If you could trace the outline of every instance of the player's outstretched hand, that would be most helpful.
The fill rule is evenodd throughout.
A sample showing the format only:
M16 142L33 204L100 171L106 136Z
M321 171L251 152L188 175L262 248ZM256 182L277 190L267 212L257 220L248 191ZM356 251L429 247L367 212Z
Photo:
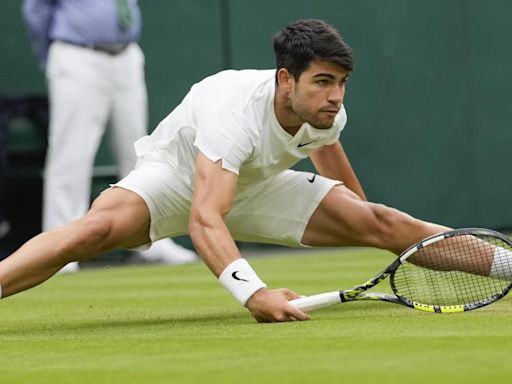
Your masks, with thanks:
M290 290L285 288L269 290L263 288L258 291L250 298L246 304L247 307L258 322L279 322L299 320L309 320L310 318L307 314L289 304L288 300L298 299L300 296Z

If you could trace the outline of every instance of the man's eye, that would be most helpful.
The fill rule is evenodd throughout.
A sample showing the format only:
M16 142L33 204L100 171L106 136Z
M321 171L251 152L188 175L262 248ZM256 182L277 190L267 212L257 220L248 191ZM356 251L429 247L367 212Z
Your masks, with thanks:
M323 86L327 85L329 82L329 81L324 79L322 80L317 80L317 84Z

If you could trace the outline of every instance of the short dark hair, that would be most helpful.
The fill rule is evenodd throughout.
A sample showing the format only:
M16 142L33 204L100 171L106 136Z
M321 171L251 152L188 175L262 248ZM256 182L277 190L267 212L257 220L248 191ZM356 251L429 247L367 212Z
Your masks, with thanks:
M316 60L335 63L341 66L348 71L353 71L353 66L352 49L346 44L336 29L322 20L312 19L296 21L288 25L274 36L273 42L277 69L285 68L298 80L300 76L310 65L312 61Z

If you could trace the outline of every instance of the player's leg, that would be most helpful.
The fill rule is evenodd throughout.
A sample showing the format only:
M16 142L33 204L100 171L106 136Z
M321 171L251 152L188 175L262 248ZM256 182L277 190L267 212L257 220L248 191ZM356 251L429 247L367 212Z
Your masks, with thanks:
M416 219L398 210L379 204L361 201L357 196L345 187L338 185L331 189L326 195L310 218L302 239L303 244L319 246L328 245L353 245L372 246L389 250L395 253L399 254L412 245L432 235L450 230L450 228ZM430 268L444 271L449 270L461 271L484 276L489 276L508 279L512 276L511 261L512 253L507 249L494 246L473 236L459 236L436 243L417 252L409 261ZM471 249L478 262L470 258L457 258L455 249L461 254L467 254ZM438 255L444 252L447 257L441 261Z
M149 243L150 214L144 200L136 194L121 188L111 188L103 193L97 198L89 212L83 217L63 227L42 233L27 242L19 249L0 263L0 285L3 297L8 296L32 287L41 283L49 278L67 263L74 261L81 261L93 258L116 247L130 248Z
M337 185L327 193L311 216L305 230L302 240L303 244L315 246L336 246L340 245L371 246L389 250L398 254L411 245L431 235L448 230L449 228L439 225L419 220L399 210L379 204L363 201L354 193L342 185Z
M416 242L430 235L444 231L448 228L416 219L398 210L381 205L363 201L354 193L337 181L307 172L284 171L258 184L249 186L237 193L233 207L226 219L227 224L236 240L270 243L292 246L372 246L386 249L399 253Z

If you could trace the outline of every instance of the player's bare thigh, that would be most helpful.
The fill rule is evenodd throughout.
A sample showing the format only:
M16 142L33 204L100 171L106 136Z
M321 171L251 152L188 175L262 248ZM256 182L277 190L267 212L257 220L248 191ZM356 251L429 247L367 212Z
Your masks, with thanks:
M135 193L126 189L119 187L112 187L101 194L94 202L89 212L83 219L103 221L107 223L109 228L109 233L104 245L107 248L133 248L150 242L149 232L150 222L150 215L148 207L142 198Z
M447 228L441 226L416 219L405 213L387 206L361 200L358 196L343 185L337 185L331 189L310 218L302 239L303 244L315 246L372 246L386 249L399 253L412 244L428 236L442 231Z
M302 240L303 244L315 246L327 246L360 245L362 241L358 240L366 230L364 222L370 213L366 204L353 192L343 185L337 185L328 192L311 217L306 227Z
M63 227L41 233L27 242L9 257L0 263L0 282L5 297L41 283L69 262L87 260L116 247L131 247L143 244L148 241L149 213L144 201L136 194L120 188L111 188L100 195L89 212L83 217Z

